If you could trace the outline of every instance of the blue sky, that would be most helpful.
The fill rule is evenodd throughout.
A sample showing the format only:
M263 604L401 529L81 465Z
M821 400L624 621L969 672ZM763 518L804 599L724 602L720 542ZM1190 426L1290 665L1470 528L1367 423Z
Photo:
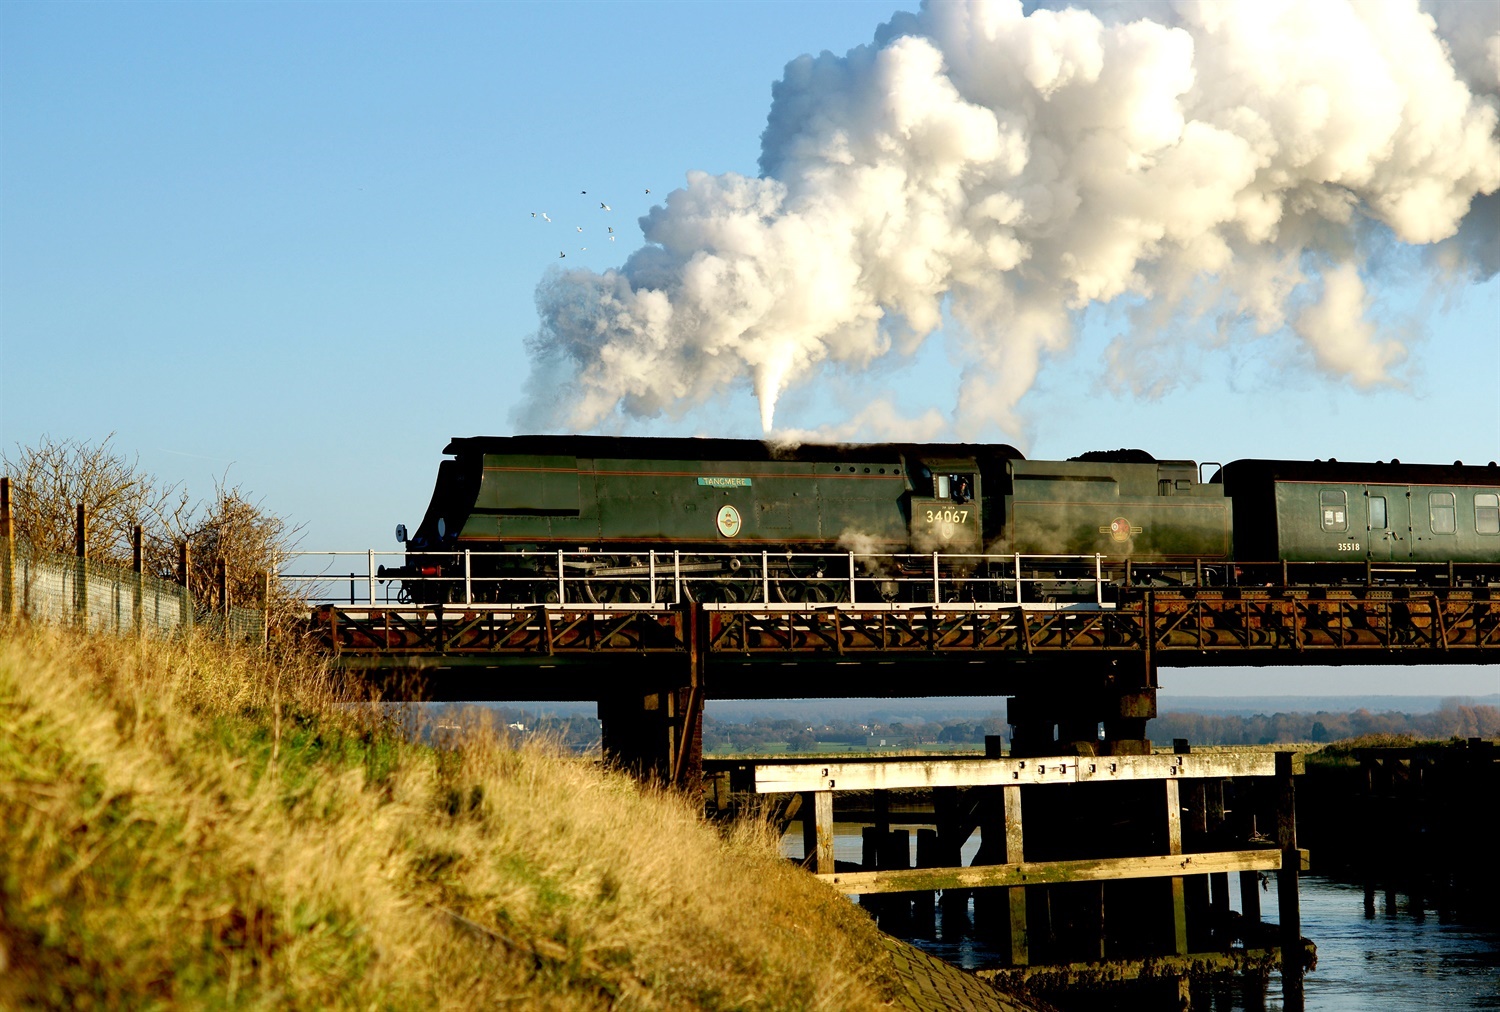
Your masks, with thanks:
M528 366L521 342L536 329L535 286L565 248L570 263L604 270L641 243L636 219L694 170L755 174L772 84L794 56L860 45L895 8L891 3L285 4L11 4L0 5L0 441L8 450L42 436L114 440L150 470L205 495L223 472L305 527L304 548L392 548L391 527L418 520L449 436L518 432L512 416ZM1223 352L1191 351L1171 367L1190 379L1154 401L1113 393L1104 374L1104 348L1120 327L1117 312L1093 309L1072 352L1048 364L1023 406L1024 432L995 433L1037 458L1131 445L1165 456L1218 460L1257 456L1483 461L1500 457L1500 280L1433 293L1422 283L1383 288L1380 316L1409 341L1413 356L1402 386L1361 393L1289 365L1274 339ZM949 408L959 369L938 339L912 362L789 391L777 420L805 428L838 420L881 391L906 412ZM755 400L742 388L680 418L655 421L634 432L758 436ZM1495 691L1495 678L1478 675L1454 691ZM603 241L606 216L621 238ZM550 230L529 214L548 211Z

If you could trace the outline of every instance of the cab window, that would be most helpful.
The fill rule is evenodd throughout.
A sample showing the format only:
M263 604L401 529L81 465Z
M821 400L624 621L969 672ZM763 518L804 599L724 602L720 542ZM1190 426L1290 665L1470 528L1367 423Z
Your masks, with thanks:
M1432 534L1454 534L1456 530L1456 498L1453 492L1431 492L1429 496L1430 521Z
M1343 532L1348 530L1347 507L1347 498L1345 490L1325 490L1321 491L1319 496L1322 530L1332 532Z
M1474 502L1475 510L1475 527L1477 533L1491 535L1500 534L1500 494L1492 493L1476 493Z
M1387 526L1387 502L1385 496L1370 496L1369 501L1369 529L1374 530L1384 530Z

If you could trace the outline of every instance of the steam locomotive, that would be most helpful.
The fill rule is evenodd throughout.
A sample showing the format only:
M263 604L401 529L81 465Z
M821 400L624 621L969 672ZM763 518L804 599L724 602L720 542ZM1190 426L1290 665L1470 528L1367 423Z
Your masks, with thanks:
M1141 450L1094 452L1062 461L1028 460L1011 445L897 443L779 446L751 440L536 435L453 439L446 448L430 505L406 544L406 565L380 570L381 578L399 582L403 601L571 600L570 578L588 601L680 600L847 601L865 579L884 600L923 600L925 573L943 576L944 593L980 600L1011 589L985 577L1025 558L1036 574L1026 593L1066 596L1068 585L1088 576L1116 587L1358 582L1487 584L1500 579L1500 467L1249 459L1220 464L1156 459ZM842 555L860 570L844 579Z

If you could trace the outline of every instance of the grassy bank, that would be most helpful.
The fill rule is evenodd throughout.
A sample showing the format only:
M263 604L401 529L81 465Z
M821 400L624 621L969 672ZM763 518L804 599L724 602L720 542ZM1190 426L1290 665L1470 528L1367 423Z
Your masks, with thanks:
M379 709L355 701L312 662L232 652L214 644L135 642L16 625L0 633L0 1007L553 1008L859 1008L883 1005L894 992L876 931L864 913L781 860L764 829L744 824L726 835L701 822L686 802L543 747L510 748L502 737L477 726L435 748L410 740Z

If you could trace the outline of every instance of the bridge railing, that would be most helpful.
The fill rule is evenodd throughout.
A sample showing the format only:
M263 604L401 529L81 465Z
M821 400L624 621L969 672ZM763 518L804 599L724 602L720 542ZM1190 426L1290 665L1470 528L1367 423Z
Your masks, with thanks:
M669 552L511 551L386 552L366 551L290 552L280 576L313 603L396 607L440 603L479 608L558 606L601 606L613 610L662 610L692 600L711 610L804 611L811 607L873 609L928 604L951 609L1013 607L1100 610L1113 609L1113 588L1128 578L1127 564L1098 555L1023 555L838 552Z

